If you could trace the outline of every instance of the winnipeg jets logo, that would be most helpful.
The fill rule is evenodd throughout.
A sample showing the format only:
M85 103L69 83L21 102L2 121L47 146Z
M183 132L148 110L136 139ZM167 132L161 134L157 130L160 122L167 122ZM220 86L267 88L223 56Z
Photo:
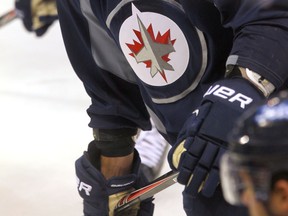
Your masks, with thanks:
M161 86L173 83L184 73L188 64L189 56L189 51L187 42L182 32L174 22L168 18L160 14L149 12L141 12L132 4L132 10L133 12L131 16L125 20L121 27L119 37L121 47L128 61L139 78L146 83L155 86Z
M168 64L169 58L169 54L175 51L173 45L176 40L170 41L170 31L168 31L162 36L160 32L155 39L152 25L150 25L147 30L144 25L137 15L137 19L139 24L140 31L135 31L135 33L140 42L140 43L135 42L135 44L127 44L127 45L133 53L132 54L138 63L142 62L146 64L147 68L151 68L150 71L151 76L153 77L159 72L165 81L166 83L167 81L164 69L172 71L174 70L172 65Z

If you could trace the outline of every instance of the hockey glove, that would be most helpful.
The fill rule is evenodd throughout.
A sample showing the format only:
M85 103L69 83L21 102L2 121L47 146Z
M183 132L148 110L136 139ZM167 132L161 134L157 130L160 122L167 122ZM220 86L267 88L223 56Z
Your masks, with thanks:
M168 157L169 163L172 169L179 171L178 182L182 184L186 185L184 192L194 197L201 191L202 195L207 197L211 197L215 191L219 183L219 159L225 151L227 146L227 140L226 136L232 127L236 119L249 107L259 101L264 99L264 96L251 84L247 80L240 78L226 79L214 83L208 90L203 97L200 107L192 113L185 123L179 135L177 144L173 146L169 152Z
M16 0L15 5L17 16L21 18L23 22L25 28L29 31L34 32L37 36L41 36L44 34L54 21L58 19L56 4L56 0Z
M126 176L116 177L106 180L99 170L100 162L100 151L97 149L92 141L89 145L87 152L77 160L75 164L78 183L78 191L84 202L84 216L113 216L115 206L122 197L128 193L143 186L148 182L139 171L140 159L136 149L134 155L134 160L132 173ZM120 215L133 216L139 215L144 216L149 216L153 215L154 206L151 198L142 202L132 206L120 213Z

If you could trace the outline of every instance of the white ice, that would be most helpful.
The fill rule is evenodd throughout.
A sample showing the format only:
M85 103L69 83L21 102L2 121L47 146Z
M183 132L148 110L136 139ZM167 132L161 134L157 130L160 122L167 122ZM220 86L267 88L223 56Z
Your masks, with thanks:
M62 40L58 22L53 25L44 37L38 38L24 29L20 20L15 20L0 29L0 215L11 216L82 216L82 201L78 195L76 187L76 178L74 172L74 161L82 154L92 137L92 132L88 125L89 119L86 112L90 102L80 81L74 73L66 55ZM185 215L182 209L182 199L181 194L182 186L176 184L155 196L155 216ZM1 1L0 15L13 8L14 1L10 0ZM162 173L169 170L167 163L163 168Z

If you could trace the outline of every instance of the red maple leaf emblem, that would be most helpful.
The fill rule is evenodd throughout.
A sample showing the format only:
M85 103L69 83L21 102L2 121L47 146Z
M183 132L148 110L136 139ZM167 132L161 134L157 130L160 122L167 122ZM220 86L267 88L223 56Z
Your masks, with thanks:
M153 29L152 24L150 24L147 29L147 31L154 42L164 44L170 44L174 45L176 39L172 40L170 39L171 37L170 30L168 30L163 34L162 34L158 31L156 38ZM133 44L126 43L126 44L131 51L131 53L129 53L129 55L135 58L135 56L144 46L143 40L140 31L134 29L133 31L137 38L138 38L139 42L135 40L133 40ZM165 61L168 62L170 61L169 54L170 53L167 54L160 57ZM149 60L142 62L146 64L146 68L151 68L151 61ZM167 82L166 76L164 72L165 71L159 71L164 80Z

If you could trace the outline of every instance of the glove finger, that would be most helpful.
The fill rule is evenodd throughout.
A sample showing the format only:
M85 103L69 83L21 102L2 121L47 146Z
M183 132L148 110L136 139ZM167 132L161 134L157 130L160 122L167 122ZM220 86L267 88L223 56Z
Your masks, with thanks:
M212 197L220 181L219 172L219 170L213 169L209 172L209 174L204 184L204 186L201 191L201 194L206 197Z
M213 166L217 168L218 169L219 169L220 163L221 158L226 151L226 149L222 148L220 148L218 154L216 158Z
M199 162L200 165L208 169L210 169L212 166L216 157L217 156L219 147L209 142L208 142L203 153L202 154L200 159Z
M190 154L191 154L195 156L200 156L204 150L206 145L206 141L198 137L192 138L194 137L190 137L186 139L184 146Z
M184 167L181 167L180 171L179 169L179 174L177 178L177 182L180 184L186 185L189 180L190 179L192 174L191 170Z
M222 156L226 150L222 148L220 148L211 170L209 173L208 177L205 182L204 186L201 192L204 196L209 197L211 197L214 193L220 181L219 170L219 163Z
M31 20L29 19L23 19L22 21L24 26L27 31L32 32L33 31L32 24Z
M208 173L208 171L204 168L200 166L197 166L194 171L193 174L193 176L190 182L186 187L184 190L187 193L193 195L191 196L196 196L201 189L201 186L206 177Z
M184 147L186 144L188 151L189 152L185 152L181 157L179 165L180 169L179 175L177 181L181 184L187 184L199 160L199 156L202 155L203 151L205 152L206 151L205 146L206 146L206 142L198 137L194 138L190 137L185 141ZM204 166L205 168L205 161L203 161ZM205 157L207 157L206 154Z
M214 161L216 158L218 151L219 147L209 142L208 142L203 153L202 154L200 159L199 160L198 165L195 169L193 173L193 177L192 180L188 186L187 191L191 192L193 194L191 195L195 195L200 191L198 190L202 190L201 186L204 182L207 176L208 172L212 166ZM214 188L214 182L207 181L209 182L205 182L205 186L209 189L210 187L209 183L212 183L211 187ZM217 184L218 182L218 181L219 177L217 180Z
M36 36L40 37L41 36L45 34L51 24L47 24L42 27L35 30Z
M188 154L184 154L182 157L180 161L180 165L179 174L177 180L180 184L184 184L186 185L190 178L196 165L197 165L198 159L198 158L193 156L193 155Z
M51 23L58 19L58 16L54 16L48 15L46 16L39 16L39 20L44 23L50 23L53 24Z

